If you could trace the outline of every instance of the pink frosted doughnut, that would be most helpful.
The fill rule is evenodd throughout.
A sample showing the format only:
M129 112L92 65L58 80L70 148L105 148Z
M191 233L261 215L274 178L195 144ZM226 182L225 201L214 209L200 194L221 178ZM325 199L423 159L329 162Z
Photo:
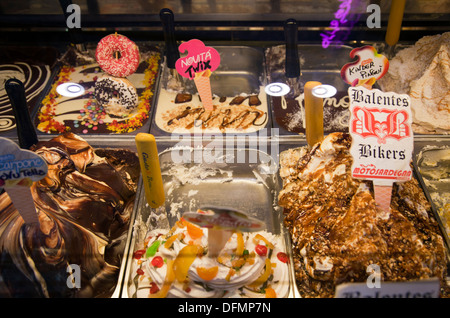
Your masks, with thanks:
M136 44L125 36L117 34L111 34L101 39L96 48L96 58L97 62L104 72L116 77L125 77L131 75L136 71L140 61L139 50Z

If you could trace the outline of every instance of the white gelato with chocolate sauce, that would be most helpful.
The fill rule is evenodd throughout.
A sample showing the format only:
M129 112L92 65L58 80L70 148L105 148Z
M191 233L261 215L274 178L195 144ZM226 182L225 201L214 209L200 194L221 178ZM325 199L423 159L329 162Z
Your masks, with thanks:
M155 116L155 120L158 127L164 131L178 133L204 132L213 133L253 132L257 131L265 127L268 121L268 111L266 95L263 88L261 86L259 94L244 94L232 97L213 97L213 110L205 110L198 94L182 94L171 90L161 89Z

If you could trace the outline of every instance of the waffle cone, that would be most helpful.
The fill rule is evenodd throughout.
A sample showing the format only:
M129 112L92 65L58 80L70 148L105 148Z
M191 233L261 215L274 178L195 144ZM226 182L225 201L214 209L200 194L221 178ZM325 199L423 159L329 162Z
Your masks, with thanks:
M6 191L10 198L14 206L18 211L26 224L39 223L38 217L35 206L30 187L19 185L15 186L6 188Z
M391 200L392 192L392 186L382 186L374 185L375 199L376 203L383 211L388 212L390 211Z
M205 76L195 76L194 80L202 102L205 109L210 110L212 110L213 106L212 99L212 95L210 82L210 78Z

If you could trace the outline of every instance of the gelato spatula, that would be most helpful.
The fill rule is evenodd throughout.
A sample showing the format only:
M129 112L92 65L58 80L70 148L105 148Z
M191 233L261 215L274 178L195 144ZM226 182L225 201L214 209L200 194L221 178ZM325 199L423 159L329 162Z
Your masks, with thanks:
M160 12L160 18L163 28L164 37L165 41L165 48L166 64L172 77L179 83L181 79L175 67L175 63L180 57L178 47L175 36L174 19L174 15L172 11L167 8L163 8Z
M38 140L36 132L31 120L25 94L25 89L23 83L17 79L11 78L6 81L5 85L5 89L7 93L11 103L16 121L17 130L19 142L20 147L24 149L30 149L33 145L37 144Z
M135 138L140 164L142 177L147 203L153 208L157 208L165 202L165 196L160 166L156 141L153 135L145 133L138 133Z
M249 216L245 213L231 208L208 206L206 207L202 207L196 212L187 212L183 214L183 218L190 222L200 226L208 230L208 256L212 258L217 257L235 231L247 232L251 232L263 230L266 227L264 222Z
M391 5L387 29L385 37L385 41L388 46L387 53L389 59L393 58L395 54L394 53L395 47L398 42L400 35L402 22L403 20L404 11L406 0L394 0Z
M301 74L297 40L298 34L298 27L297 23L295 19L287 19L284 25L285 38L286 46L285 69L285 73L287 84L290 88L290 93L289 91L288 96L294 98L300 95L300 84L300 76Z
M30 187L33 183L43 178L47 174L48 170L46 162L38 155L28 149L37 144L38 139L30 117L25 95L25 91L23 83L17 79L11 78L5 84L5 89L10 99L16 120L17 130L20 148L12 141L5 139L0 140L2 146L0 150L1 157L4 158L4 163L10 168L9 172L5 170L5 176L6 180L2 180L0 187L4 187L15 207L19 212L26 224L38 223L39 221Z

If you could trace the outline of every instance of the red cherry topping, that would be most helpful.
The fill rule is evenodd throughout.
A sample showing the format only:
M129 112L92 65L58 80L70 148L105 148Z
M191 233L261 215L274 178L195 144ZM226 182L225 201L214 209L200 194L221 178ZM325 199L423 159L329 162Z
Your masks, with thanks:
M261 245L260 244L256 245L255 249L256 253L260 256L266 256L267 254L267 247L265 245Z
M280 253L277 253L277 257L280 261L284 263L288 263L289 262L289 258L286 253L282 252L278 252Z
M159 268L163 266L164 265L164 261L162 257L160 256L156 256L152 259L151 263L153 266Z

